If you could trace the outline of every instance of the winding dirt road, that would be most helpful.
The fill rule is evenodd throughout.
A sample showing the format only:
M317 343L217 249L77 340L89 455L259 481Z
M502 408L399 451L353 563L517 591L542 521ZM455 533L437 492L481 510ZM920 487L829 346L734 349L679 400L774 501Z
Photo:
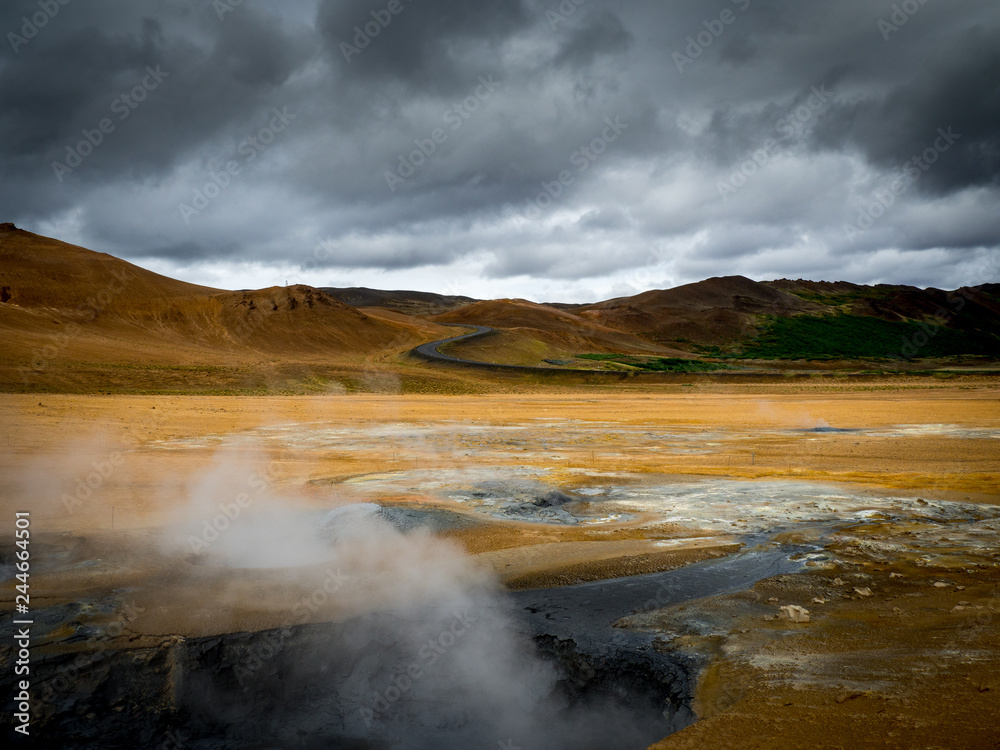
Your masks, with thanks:
M556 373L568 373L594 375L613 376L620 379L628 374L616 371L589 369L577 369L504 364L465 359L442 353L438 350L443 345L472 339L496 333L497 329L485 326L470 324L443 324L466 328L475 328L472 332L423 344L413 349L411 353L425 358L429 360L483 368L512 370L526 372L549 374Z

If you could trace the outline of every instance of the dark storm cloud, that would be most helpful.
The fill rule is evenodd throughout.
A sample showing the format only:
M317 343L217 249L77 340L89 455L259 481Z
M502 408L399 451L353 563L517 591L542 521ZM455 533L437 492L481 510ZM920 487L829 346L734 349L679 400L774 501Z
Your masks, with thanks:
M8 158L18 165L23 178L56 182L47 187L66 204L83 197L60 191L50 165L67 160L67 148L73 148L106 118L114 127L67 181L80 187L136 178L160 179L237 121L250 118L269 103L269 96L306 58L301 41L286 33L275 20L249 10L223 24L196 3L179 7L174 17L156 18L164 4L158 2L132 3L69 4L12 57L8 46L0 75L0 97L8 104L0 118L0 135ZM20 2L3 17L4 27L15 28L18 14L30 16L38 4ZM42 206L25 206L28 214Z
M466 3L449 0L401 0L372 3L368 0L321 0L317 17L317 26L332 62L338 66L351 65L342 78L347 84L365 87L396 83L421 96L429 92L458 94L476 78L467 69L474 59L479 66L498 67L498 49L508 37L527 26L531 18L522 0L482 0Z
M575 67L590 65L596 56L602 54L616 54L624 52L633 41L633 37L615 14L607 11L587 18L585 23L578 28L574 29L553 62L558 65L567 65Z
M982 27L974 26L936 49L927 51L927 63L915 76L882 95L836 107L816 133L816 144L836 148L854 145L861 149L873 164L886 169L896 168L932 146L940 128L952 128L961 139L941 164L929 172L922 185L944 193L970 186L997 184L1000 176L1000 49L996 33L988 33Z
M835 276L848 270L856 281L883 281L904 256L910 277L943 286L942 270L973 284L979 257L1000 245L995 209L1000 192L1000 6L987 0L798 2L793 0L646 1L560 0L320 0L295 4L258 0L227 4L112 0L63 4L28 38L39 0L10 0L0 11L0 170L0 206L8 219L99 249L187 269L217 266L220 279L254 262L264 276L306 263L342 276L353 269L434 275L425 269L457 263L479 279L519 279L516 297L600 288L609 294L645 280L680 283L696 272ZM881 211L875 204L913 156L924 153L948 127L961 136ZM72 171L58 175L52 167L108 117L115 126ZM122 120L121 99L147 80L150 68L167 73ZM880 216L862 229L851 230L873 206ZM272 130L276 112L286 113L282 127ZM623 125L609 141L608 121Z

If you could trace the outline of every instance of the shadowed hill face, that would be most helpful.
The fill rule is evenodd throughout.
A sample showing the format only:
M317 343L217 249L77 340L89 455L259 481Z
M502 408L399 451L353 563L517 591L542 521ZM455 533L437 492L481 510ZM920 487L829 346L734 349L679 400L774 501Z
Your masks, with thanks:
M376 307L412 315L435 315L465 306L478 301L472 298L461 296L451 296L432 293L412 291L392 291L378 290L361 287L343 288L322 287L321 291L353 307Z
M739 276L712 279L667 290L654 290L631 297L615 299L582 308L579 312L581 316L607 326L631 332L661 343L683 341L698 344L721 344L743 339L755 332L759 315L787 315L816 311L819 306L788 293Z
M657 290L587 306L576 311L582 317L665 344L676 342L721 346L744 344L754 339L769 320L804 316L825 317L842 315L877 319L891 323L916 322L967 332L994 335L1000 328L1000 302L991 285L954 292L897 285L862 286L846 282L817 282L785 279L768 282L758 282L736 276L712 279L667 290Z
M669 310L700 311L710 309L734 309L742 311L807 311L815 307L796 296L741 276L711 278L711 279L666 290L654 290L631 297L615 299L585 307L584 310L604 310L619 307L631 307L647 312Z
M826 308L854 315L874 317L889 321L898 321L904 319L933 322L935 318L947 318L947 326L963 330L996 331L1000 326L1000 284L986 284L976 288L965 288L951 292L933 288L923 289L901 285L886 285L864 286L840 282L817 282L802 280L792 281L783 279L764 283L768 286L783 290L809 301L818 303Z

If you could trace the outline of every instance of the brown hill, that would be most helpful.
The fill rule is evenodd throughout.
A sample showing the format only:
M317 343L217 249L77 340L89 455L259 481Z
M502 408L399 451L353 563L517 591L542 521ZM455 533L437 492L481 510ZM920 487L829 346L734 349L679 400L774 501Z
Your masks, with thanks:
M403 351L427 339L425 321L410 326L405 319L375 319L313 288L300 285L242 292L221 291L168 278L110 256L16 229L9 224L0 229L0 331L5 342L4 381L34 379L56 371L101 367L239 366L289 360L304 362L356 362L387 351Z
M968 332L994 333L1000 329L1000 301L997 293L1000 289L1000 285L987 284L977 288L965 288L949 291L933 288L923 289L911 286L882 284L871 286L858 285L845 282L820 282L782 279L763 283L768 286L821 305L824 313L835 312L852 315L878 318L889 322L920 321Z
M568 311L523 300L504 299L479 302L432 317L435 321L445 323L473 323L497 328L515 335L519 341L518 348L525 352L533 350L535 358L558 357L585 352L622 352L684 356L683 352L663 347L620 329L611 327ZM501 337L492 341L485 339L475 343L476 350L482 354L482 349L498 342L510 345L513 341ZM542 343L542 347L529 345L532 341Z
M478 301L473 298L461 296L451 296L425 292L398 290L393 291L379 290L362 287L339 288L329 287L321 287L322 291L348 305L359 308L381 308L414 316L430 316L456 309Z
M654 290L631 297L614 299L581 308L577 315L601 325L630 332L660 343L677 342L703 344L719 344L741 339L751 334L756 329L757 315L787 315L817 311L818 305L782 290L739 276L711 279L666 290Z

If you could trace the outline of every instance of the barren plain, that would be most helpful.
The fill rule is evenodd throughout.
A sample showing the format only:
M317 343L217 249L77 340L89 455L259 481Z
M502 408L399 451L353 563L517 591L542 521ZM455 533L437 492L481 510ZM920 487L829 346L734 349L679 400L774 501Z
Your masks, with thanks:
M655 747L996 747L1000 689L995 670L1000 647L1000 394L990 378L965 377L957 381L665 386L460 396L362 394L301 397L7 395L1 403L0 486L6 515L30 505L38 562L32 580L33 602L53 613L44 648L72 652L87 629L116 622L134 647L171 639L200 638L351 619L409 594L399 582L425 565L424 545L440 545L458 579L525 592L645 575L768 550L784 550L796 567L737 590L623 611L615 627L655 634L654 649L690 655L700 663L689 725ZM338 513L366 514L369 509L404 529L421 525L428 536L400 545L397 558L372 560L362 548L343 547L336 566L348 582L316 606L301 606L331 572L329 550L306 539Z

